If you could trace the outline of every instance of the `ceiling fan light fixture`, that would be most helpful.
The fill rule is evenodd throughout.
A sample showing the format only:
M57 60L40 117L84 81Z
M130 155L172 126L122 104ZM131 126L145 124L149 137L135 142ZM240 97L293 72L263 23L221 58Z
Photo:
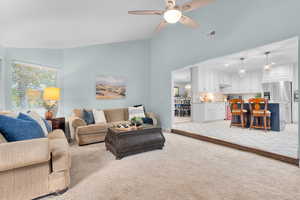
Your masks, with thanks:
M167 10L164 14L164 19L169 23L174 24L178 22L182 16L182 12L180 10L174 9L171 9Z

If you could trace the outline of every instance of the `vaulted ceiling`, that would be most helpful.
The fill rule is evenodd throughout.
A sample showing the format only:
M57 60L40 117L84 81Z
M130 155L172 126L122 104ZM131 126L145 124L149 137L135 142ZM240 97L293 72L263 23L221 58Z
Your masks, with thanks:
M214 68L222 71L231 72L236 72L241 67L241 63L240 58L245 58L244 64L244 68L248 71L258 70L262 70L264 65L266 64L266 59L265 52L270 52L269 58L269 62L274 64L274 66L287 65L287 66L293 64L298 63L298 37L293 38L282 41L277 42L252 49L247 50L234 54L223 57L210 60L195 65L201 67L205 67Z
M46 48L66 48L73 47L96 44L110 43L148 38L153 36L155 27L161 21L161 16L138 16L128 15L128 10L149 9L162 9L166 6L164 0L0 0L0 44L9 47L23 47ZM179 4L188 0L177 0Z

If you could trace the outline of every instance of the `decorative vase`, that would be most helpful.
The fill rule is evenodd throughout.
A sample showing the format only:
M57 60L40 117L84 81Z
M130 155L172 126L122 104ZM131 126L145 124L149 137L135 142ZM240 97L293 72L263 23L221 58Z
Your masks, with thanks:
M53 117L53 112L49 110L45 113L45 119L47 120L51 120Z

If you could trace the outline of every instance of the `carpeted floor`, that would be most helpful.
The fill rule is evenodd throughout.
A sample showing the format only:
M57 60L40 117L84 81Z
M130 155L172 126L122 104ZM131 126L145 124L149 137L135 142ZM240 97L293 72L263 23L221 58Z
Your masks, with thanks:
M121 160L115 160L112 154L106 151L103 143L79 147L74 146L71 148L72 154L71 187L67 192L59 196L50 196L42 200L137 200L295 200L300 198L300 169L294 166L248 153L212 144L173 134L165 134L167 142L164 149L140 154L124 158Z

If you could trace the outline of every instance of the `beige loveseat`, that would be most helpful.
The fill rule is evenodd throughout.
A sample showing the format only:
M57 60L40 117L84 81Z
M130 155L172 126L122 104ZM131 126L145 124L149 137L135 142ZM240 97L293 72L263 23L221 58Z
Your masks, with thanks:
M70 129L72 137L75 138L76 141L78 145L83 145L95 143L104 141L107 132L109 127L113 127L113 126L124 122L128 122L128 108L120 108L116 109L109 109L103 110L104 112L107 123L100 123L96 124L88 125L86 123L82 118L82 109L74 109L72 115L69 120L70 125ZM153 126L155 127L159 126L159 121L157 116L153 113L145 113L147 117L152 118L153 122Z
M71 161L68 144L64 133L60 130L56 130L48 134L48 138L35 139L15 142L6 142L4 137L0 134L0 200L29 200L49 194L63 191L67 189L70 183L70 173Z

